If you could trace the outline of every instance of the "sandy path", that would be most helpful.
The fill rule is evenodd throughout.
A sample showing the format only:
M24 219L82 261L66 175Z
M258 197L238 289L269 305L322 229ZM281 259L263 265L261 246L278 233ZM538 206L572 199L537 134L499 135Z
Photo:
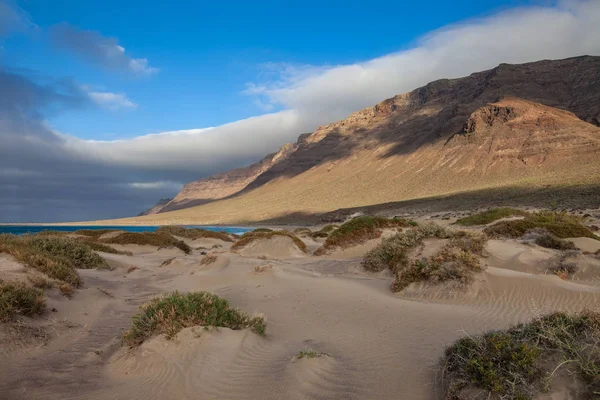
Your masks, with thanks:
M135 256L105 255L117 269L113 271L82 271L86 285L71 301L50 293L49 306L59 310L42 323L51 333L51 340L43 347L24 343L0 354L0 399L386 399L430 399L434 398L435 366L445 347L461 336L507 326L553 310L579 311L585 308L600 309L600 286L592 282L565 282L554 276L527 274L522 270L537 270L548 260L544 251L509 243L491 243L489 247L488 268L468 291L460 291L414 286L398 297L388 289L392 278L385 274L372 275L362 272L359 258L321 258L309 256L265 260L224 250L216 248L217 262L202 266L199 250L187 256L172 250L150 251L135 248ZM268 334L264 338L247 331L194 328L185 329L173 342L158 336L132 351L120 346L119 339L140 304L155 294L173 290L207 290L222 296L249 313L260 312L267 316ZM292 250L277 241L271 249L265 242L260 244L260 252L289 255ZM324 358L294 360L297 352L309 348L328 353ZM256 265L273 265L270 269L257 273L253 270ZM170 266L158 267L165 259L176 256ZM132 264L139 268L129 274L125 271ZM108 290L112 297L100 292L97 287Z

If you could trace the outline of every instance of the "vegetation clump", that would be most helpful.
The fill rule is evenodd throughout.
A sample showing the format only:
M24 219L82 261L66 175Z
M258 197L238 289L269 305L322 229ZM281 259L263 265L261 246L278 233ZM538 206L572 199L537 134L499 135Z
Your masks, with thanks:
M575 257L579 254L577 251L571 250L567 250L561 254L551 267L547 268L547 272L554 274L558 276L562 279L566 279L570 278L579 271L579 267L577 263L569 261L570 258Z
M100 256L87 244L72 238L64 237L44 237L32 236L27 238L28 245L33 249L43 253L46 253L66 258L72 262L75 268L86 269L109 269L107 262Z
M457 225L465 226L486 225L492 222L505 218L513 216L526 216L530 214L526 212L521 210L512 208L508 208L495 208L479 213L466 217L458 219L456 222Z
M380 237L382 233L382 229L389 228L406 227L411 226L410 221L405 219L397 218L390 219L376 216L360 216L346 222L330 233L324 243L315 253L315 255L321 255L334 248L339 247L346 248L355 245L363 243L371 239L376 239Z
M485 228L485 232L490 236L495 237L499 236L504 237L517 238L521 237L528 232L537 228L543 228L551 234L559 238L584 237L595 238L593 239L600 240L587 226L583 225L580 218L564 213L559 213L548 211L543 211L535 213L528 213L522 220L502 221Z
M556 313L538 318L529 323L516 325L504 331L494 331L476 336L468 336L460 339L447 349L442 360L443 376L446 399L462 399L464 393L469 393L470 398L475 398L478 392L481 398L498 398L527 400L535 398L538 394L551 390L553 378L558 375L573 380L579 380L583 388L582 398L595 398L600 392L600 312L584 312L576 315Z
M132 327L124 334L124 342L130 346L137 346L150 337L164 333L168 339L172 338L182 329L194 326L205 326L224 327L236 330L249 328L256 333L264 335L266 331L266 323L264 317L260 316L252 317L237 309L231 307L228 301L213 294L205 292L195 292L184 294L176 292L154 299L141 307L139 313L133 317Z
M119 230L115 229L81 229L83 230L78 230L73 233L75 234L90 237L94 239L98 239L103 235L114 232L119 232Z
M482 267L479 256L483 254L487 239L484 234L462 231L455 232L435 224L428 224L406 230L383 240L381 244L367 253L363 259L362 265L366 270L377 272L389 269L395 278L392 284L392 290L396 292L401 291L411 283L419 281L427 281L435 284L447 281L454 281L460 284L468 284L473 280L473 272L481 271ZM417 247L422 246L426 238L450 239L449 243L431 257L418 259L411 259L410 252Z
M206 254L202 259L200 263L202 265L208 265L212 264L217 261L218 256L215 254Z
M260 227L262 228L257 228L252 231L253 232L258 233L263 232L261 233L269 232L273 232L273 229L267 228L266 228Z
M550 233L546 232L548 233L543 233L536 238L534 242L538 245L542 247L561 250L573 250L578 249L573 242L563 239L558 238Z
M187 254L191 253L192 248L184 242L175 238L171 235L166 233L156 231L158 232L124 232L116 236L110 238L102 239L102 242L112 244L122 244L120 245L131 244L155 246L160 248L169 247L176 247L183 251Z
M328 354L324 352L319 352L315 350L311 349L304 349L306 350L299 351L297 355L296 354L296 359L299 360L305 358L309 359L322 357L324 356L328 356Z
M233 239L225 232L212 231L210 230L199 228L187 228L180 226L162 226L156 230L156 233L169 234L167 235L177 236L193 240L198 239L205 238L218 239L227 242L233 242Z
M28 274L27 277L28 281L32 284L33 287L41 289L49 289L53 287L53 282L43 275L39 274Z
M282 231L262 232L257 232L253 231L244 233L241 238L232 245L231 249L234 250L240 249L253 242L257 240L266 239L270 239L279 236L283 236L291 238L293 242L300 250L304 252L308 252L308 249L305 243L295 235L289 231L281 230Z
M28 316L32 316L44 313L46 305L43 291L39 289L28 286L21 282L7 282L0 280L0 322L8 322L13 320L17 315Z
M82 281L75 268L104 268L108 267L105 261L88 247L74 239L58 236L41 236L0 234L0 253L5 253L11 255L21 262L54 279L72 284L76 287L80 286Z

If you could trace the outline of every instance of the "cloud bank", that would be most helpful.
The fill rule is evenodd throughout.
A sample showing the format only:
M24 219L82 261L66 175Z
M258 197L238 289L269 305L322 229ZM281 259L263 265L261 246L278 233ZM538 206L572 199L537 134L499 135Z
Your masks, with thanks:
M150 75L160 72L158 68L150 67L146 58L133 58L125 53L125 48L119 45L117 39L104 37L98 32L78 29L66 23L62 23L54 26L50 30L50 36L53 42L57 47L65 49L86 60L102 67L128 73L135 75Z
M518 63L547 59L556 59L587 54L600 56L600 1L572 1L555 6L514 9L483 19L469 21L432 32L419 40L412 49L349 65L329 66L297 66L286 64L269 64L262 80L248 84L244 93L253 101L285 110L210 128L168 132L115 141L88 141L54 132L43 122L51 112L90 106L90 98L97 104L103 96L88 95L68 81L53 81L49 84L42 84L23 73L0 70L0 92L8 94L0 98L0 140L8 145L0 147L0 184L4 189L0 197L0 221L38 220L43 221L94 219L134 215L160 198L173 195L177 185L220 171L248 164L275 150L284 143L296 140L298 134L311 131L319 125L334 121L397 94L409 91L436 79L457 77L494 67L500 63ZM136 68L115 41L89 32L77 39L78 32L67 26L55 34L69 47L97 63L134 72ZM112 96L111 102L126 104L128 100ZM144 61L141 70L150 68Z

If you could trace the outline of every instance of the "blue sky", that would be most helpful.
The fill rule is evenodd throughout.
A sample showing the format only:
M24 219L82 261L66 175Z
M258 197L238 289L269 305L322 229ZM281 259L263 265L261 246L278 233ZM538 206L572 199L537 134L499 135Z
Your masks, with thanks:
M511 7L527 5L525 1L504 0L495 2L453 1L408 2L382 1L371 3L360 1L229 1L225 7L222 2L130 1L107 0L100 2L70 0L54 2L50 8L47 0L30 0L19 3L41 31L11 36L4 43L4 57L11 65L37 70L55 76L69 77L102 90L126 95L138 107L116 110L94 109L78 110L48 118L54 129L82 138L109 140L165 131L215 126L264 113L251 96L244 94L245 84L270 76L264 69L264 63L288 63L296 65L331 65L348 64L370 59L410 47L422 35L443 26L467 19L483 17ZM55 48L43 32L62 22L66 22L79 29L95 31L106 37L115 38L133 58L147 58L149 65L161 70L152 76L134 77L91 65L74 54Z
M584 55L600 55L600 0L407 2L393 1L240 1L218 2L111 0L98 1L0 0L0 222L42 222L96 220L132 216L153 205L160 198L174 196L185 183L223 171L251 164L319 126L336 121L397 94L405 93L437 79L461 77L505 63L519 63Z

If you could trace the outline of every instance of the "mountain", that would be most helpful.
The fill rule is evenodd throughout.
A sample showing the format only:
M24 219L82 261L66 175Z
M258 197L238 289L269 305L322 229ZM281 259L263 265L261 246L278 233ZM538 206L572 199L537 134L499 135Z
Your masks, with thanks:
M235 169L227 172L220 173L186 184L180 192L171 200L160 207L158 212L167 212L203 204L228 197L239 192L250 184L259 176L271 168L276 164L284 160L298 148L309 134L304 134L299 137L297 143L291 144L286 144L276 153L269 154L261 160L247 167Z
M151 215L156 214L162 210L166 204L167 204L173 199L169 198L163 198L158 201L154 206L139 214L138 215L138 216Z
M600 57L584 56L563 60L549 60L517 65L502 64L495 68L458 79L442 79L352 114L348 118L319 128L286 149L276 161L269 157L247 168L217 175L217 179L201 180L195 187L194 201L214 201L199 206L140 218L135 223L233 223L260 221L293 214L315 214L339 209L485 189L517 186L570 185L578 183L600 183ZM179 199L192 198L181 193Z

